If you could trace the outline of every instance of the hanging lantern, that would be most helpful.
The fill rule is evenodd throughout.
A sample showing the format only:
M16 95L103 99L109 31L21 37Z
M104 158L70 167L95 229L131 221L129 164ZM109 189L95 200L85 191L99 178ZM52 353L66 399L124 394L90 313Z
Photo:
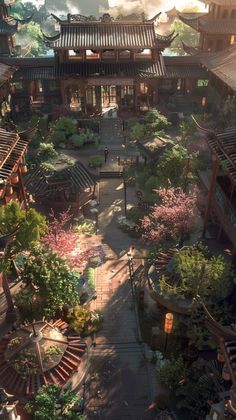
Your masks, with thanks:
M22 174L27 173L28 170L27 167L26 163L22 163L20 166L20 170Z
M231 379L231 377L228 369L225 363L222 370L222 378L226 381L230 381Z
M206 106L206 97L202 97L202 99L201 104L203 108Z
M166 334L170 334L172 331L173 327L173 323L174 317L172 313L166 313L165 319L164 330L164 331Z
M226 361L225 360L223 353L219 350L218 349L217 356L217 360L222 363Z
M12 184L8 184L6 185L5 194L7 196L11 196L13 193L13 189Z
M12 175L11 179L11 183L13 184L17 184L19 181L19 177L17 172L14 172Z

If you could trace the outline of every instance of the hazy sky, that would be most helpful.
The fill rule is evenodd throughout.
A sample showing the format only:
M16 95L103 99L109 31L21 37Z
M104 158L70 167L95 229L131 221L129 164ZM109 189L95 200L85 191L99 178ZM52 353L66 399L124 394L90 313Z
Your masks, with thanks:
M128 11L131 10L132 12L140 7L144 8L145 12L150 15L151 14L162 10L163 12L168 10L175 6L180 9L189 4L197 4L204 11L204 4L196 0L45 0L50 6L52 5L54 12L58 11L58 13L62 10L61 7L67 12L69 11L72 13L92 14L97 15L99 9L101 13L102 12L101 8L105 5L109 4L110 7L120 7L124 8ZM33 3L38 6L44 5L44 0L23 0L23 2L31 1Z

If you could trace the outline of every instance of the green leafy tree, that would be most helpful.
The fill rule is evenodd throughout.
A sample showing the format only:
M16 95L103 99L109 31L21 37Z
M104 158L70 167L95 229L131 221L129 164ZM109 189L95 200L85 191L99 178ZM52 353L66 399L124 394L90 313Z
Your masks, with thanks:
M177 359L172 355L170 359L171 360L166 360L164 365L159 369L158 374L158 381L162 384L167 385L170 389L175 389L179 386L180 382L184 380L187 374L188 370L185 363L184 362L182 357L180 355Z
M58 155L52 143L40 143L39 146L36 156L36 159L38 163L49 162Z
M190 118L180 122L179 126L180 132L181 130L183 144L186 145L191 140L192 140L196 132L196 126L192 118Z
M27 403L25 408L28 413L33 415L33 419L36 420L85 420L85 416L81 414L82 404L82 399L78 396L76 392L69 389L68 388L62 389L59 386L52 384L48 385L44 385L38 392L33 403Z
M76 133L77 129L76 128L76 123L72 118L68 117L61 117L53 123L50 128L51 128L52 131L63 131L67 137L71 136Z
M45 233L47 229L45 217L40 214L34 209L25 210L21 209L18 203L13 202L1 207L0 208L0 231L2 236L15 231L15 233L7 243L5 250L0 259L0 269L3 274L3 286L7 301L9 312L13 311L14 307L8 281L8 275L12 265L12 262L19 253L30 250L37 242L40 239L41 235Z
M29 49L32 55L35 56L43 55L46 53L47 49L43 40L40 25L37 23L32 21L27 24L23 26L17 35L17 39L19 43L20 44L25 47Z
M146 137L154 135L162 134L167 128L169 124L167 118L163 115L156 109L150 109L140 118L134 118L129 121L128 126L128 134L131 140L141 140Z
M34 209L24 210L20 208L19 204L15 202L12 202L4 206L0 207L0 233L3 235L16 231L15 235L11 242L8 245L5 255L2 259L3 260L7 258L8 260L15 257L18 253L27 250L31 249L34 243L38 241L43 233L45 233L47 229L45 216L43 216Z
M212 375L212 366L206 361L202 359L198 359L197 361L193 363L188 371L187 376L185 381L182 385L178 387L176 393L178 397L178 407L186 409L189 416L192 420L197 420L206 418L206 417L209 412L209 405L208 401L217 402L219 397L218 396L219 386L217 386L217 382L219 384L222 379L219 372L215 369Z
M187 150L184 146L177 144L170 149L165 151L159 160L156 172L156 176L158 180L159 186L166 187L170 186L176 187L181 186L185 183L186 179L186 175L185 171L187 163L189 156Z
M187 45L189 46L196 47L198 46L199 38L199 34L193 29L192 28L181 21L180 20L176 20L171 26L171 30L176 32L174 33L179 34L179 36L175 38L171 45L171 49L176 51L180 56L184 53L182 44L182 40Z
M174 271L179 278L180 282L181 292L184 296L193 298L199 295L203 298L210 298L217 301L223 301L229 294L232 289L232 272L231 263L227 262L222 255L215 256L215 255L209 257L207 248L200 245L196 246L191 246L183 249L176 253L173 259L173 265Z
M36 307L40 303L41 310L38 313L37 319L44 315L48 318L54 317L56 314L61 312L65 306L72 306L78 304L79 298L76 291L77 279L74 275L72 275L64 259L59 257L56 253L50 251L48 252L38 247L32 251L27 260L24 269L22 277L26 286L32 288L35 303ZM24 290L18 293L25 294ZM21 300L23 301L23 296ZM20 298L18 298L18 303Z

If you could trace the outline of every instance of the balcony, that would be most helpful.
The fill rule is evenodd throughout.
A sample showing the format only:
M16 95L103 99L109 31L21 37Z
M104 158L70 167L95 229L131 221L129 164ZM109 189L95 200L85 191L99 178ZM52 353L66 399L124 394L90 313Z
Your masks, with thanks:
M234 199L231 203L220 182L217 180L213 198L212 202L212 206L225 232L234 245L236 246L236 210L234 206ZM199 172L199 177L202 184L208 191L210 187L211 173L210 171Z

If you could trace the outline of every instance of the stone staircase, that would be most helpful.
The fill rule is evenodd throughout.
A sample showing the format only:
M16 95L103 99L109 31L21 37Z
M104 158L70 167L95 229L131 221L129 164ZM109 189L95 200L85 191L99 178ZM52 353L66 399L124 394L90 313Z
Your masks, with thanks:
M100 122L100 134L101 140L100 144L104 146L105 145L109 145L109 149L112 146L121 146L123 142L124 138L123 129L123 123L121 119L117 118L102 118Z

